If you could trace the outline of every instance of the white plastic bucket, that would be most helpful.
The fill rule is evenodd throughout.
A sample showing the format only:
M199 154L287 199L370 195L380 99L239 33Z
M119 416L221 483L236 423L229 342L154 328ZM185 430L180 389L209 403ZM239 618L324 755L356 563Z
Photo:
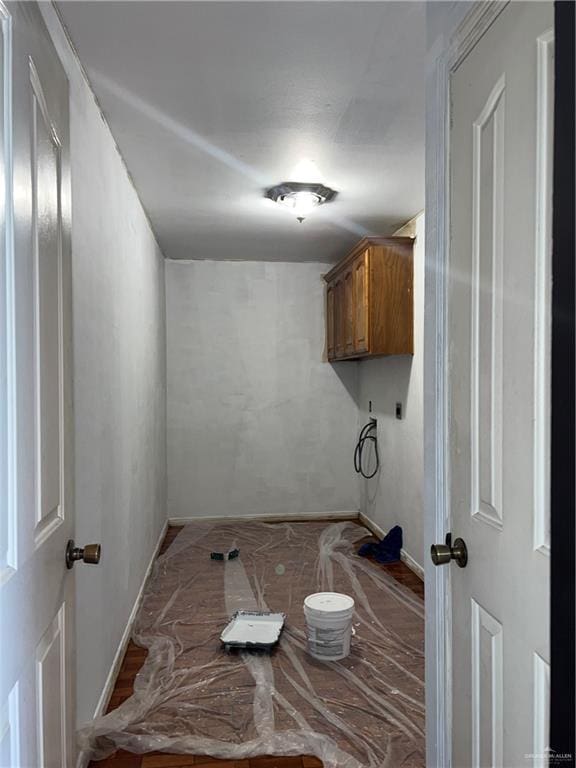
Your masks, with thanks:
M334 661L343 659L349 655L352 630L352 622L354 610L354 599L346 594L326 592L312 594L305 598L304 605L304 611L307 628L307 644L310 655L319 660L326 661Z

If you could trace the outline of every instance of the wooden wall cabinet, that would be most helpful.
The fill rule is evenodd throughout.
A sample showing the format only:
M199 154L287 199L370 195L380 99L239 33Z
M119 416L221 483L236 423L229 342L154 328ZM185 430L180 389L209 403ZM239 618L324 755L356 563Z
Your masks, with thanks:
M324 278L327 284L326 293L326 342L328 361L353 360L384 355L396 355L413 354L413 239L404 237L365 238L340 262Z

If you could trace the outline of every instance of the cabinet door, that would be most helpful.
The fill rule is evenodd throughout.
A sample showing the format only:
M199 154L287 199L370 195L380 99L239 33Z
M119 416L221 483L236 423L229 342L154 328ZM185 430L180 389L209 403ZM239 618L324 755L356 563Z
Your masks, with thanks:
M353 266L354 310L354 352L368 352L368 347L369 320L368 313L369 309L368 294L368 251L365 251L355 262Z
M336 353L335 346L335 285L332 283L327 286L326 297L326 328L327 332L326 336L327 352L328 359L330 360L334 358Z
M336 359L345 356L344 343L344 327L345 323L344 300L344 283L342 279L337 279L333 286L334 300L334 356Z
M343 280L344 288L343 304L344 324L344 351L347 356L354 353L354 316L355 312L354 307L354 271L352 267L344 274Z

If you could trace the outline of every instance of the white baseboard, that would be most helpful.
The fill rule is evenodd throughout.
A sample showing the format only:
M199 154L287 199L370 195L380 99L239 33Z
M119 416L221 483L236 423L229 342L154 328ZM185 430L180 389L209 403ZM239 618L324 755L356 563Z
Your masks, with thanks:
M169 523L167 520L164 524L145 572L140 588L135 600L112 664L93 715L94 719L101 716L105 712L114 688L115 684L131 635L133 625L143 596L144 590L168 528ZM76 768L86 768L89 762L89 758L85 752L79 752Z
M424 582L425 575L424 568L405 550L401 548L401 559L406 565L411 570Z
M387 532L383 529L375 522L361 511L359 514L359 519L362 524L371 531L374 535L380 539L384 538Z
M145 572L139 591L137 595L120 642L112 665L94 713L93 717L96 718L103 714L109 702L122 661L124 657L138 609L142 600L144 589L150 575L154 562L157 557L168 527L168 521L166 521L162 529Z
M401 549L400 557L402 562L424 581L424 569L405 549ZM361 523L380 539L384 538L387 532L371 519L362 512L360 512L358 517Z
M307 512L301 513L268 515L264 514L250 515L218 516L172 517L168 521L170 525L181 525L203 521L225 522L240 521L282 522L346 520L357 520L361 514L356 510L348 511Z

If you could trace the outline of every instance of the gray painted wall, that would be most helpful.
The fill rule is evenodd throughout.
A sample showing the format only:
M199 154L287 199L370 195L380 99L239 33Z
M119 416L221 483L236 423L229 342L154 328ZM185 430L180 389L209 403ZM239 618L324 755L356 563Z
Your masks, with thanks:
M92 718L165 519L165 311L163 259L112 138L68 44L51 4L40 5L70 81L72 182L72 247L73 269L76 537L77 543L102 542L102 561L97 568L87 566L75 568L76 590L77 715L80 723Z
M443 46L459 25L472 7L472 2L460 0L438 0L438 1L426 3L426 32L427 48L429 52L433 50L436 45L440 44Z
M424 564L423 505L423 364L424 262L424 214L416 218L416 237L414 251L414 356L395 356L363 361L359 365L359 396L361 426L368 421L368 401L372 400L373 411L371 415L378 419L378 440L381 470L373 480L362 480L361 510L386 531L395 524L402 525L404 534L404 549L420 565ZM404 414L402 421L395 418L395 402L402 402Z
M357 422L357 364L343 363L334 366L322 361L324 344L324 284L321 277L327 265L317 264L196 261L188 262L166 261L168 400L168 508L170 517L227 516L358 510L359 488L352 461Z

